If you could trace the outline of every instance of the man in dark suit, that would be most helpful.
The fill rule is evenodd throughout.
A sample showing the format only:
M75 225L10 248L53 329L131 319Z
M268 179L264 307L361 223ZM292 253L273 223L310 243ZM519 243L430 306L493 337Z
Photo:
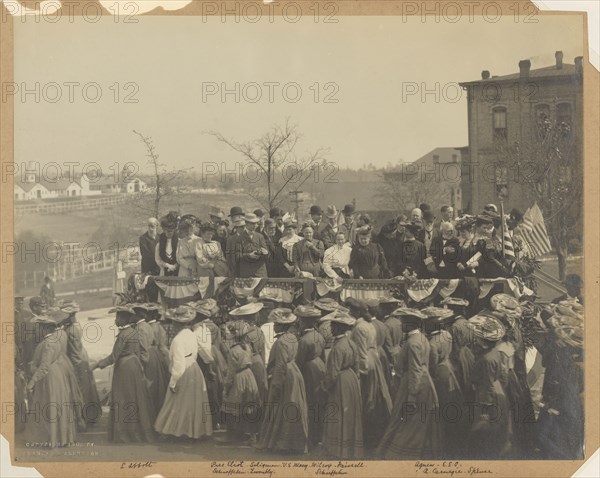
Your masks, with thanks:
M266 260L266 264L268 277L287 277L283 272L283 251L279 242L275 240L276 238L276 226L275 221L270 218L267 218L264 223L263 233L269 254Z
M243 278L258 277L268 277L266 265L266 259L269 254L265 238L262 234L256 231L259 219L254 213L249 213L244 216L245 223L245 227L240 234L235 246L235 255L239 270L239 277Z
M459 248L459 242L455 234L454 226L449 222L442 222L440 226L440 235L436 235L432 240L430 248L430 252L431 256L425 260L428 270L433 277L444 279L450 279L458 277L457 265Z
M337 222L338 214L337 209L335 205L328 205L325 213L326 221L321 221L320 226L319 234L319 238L323 243L326 250L336 244L336 237L338 230Z
M226 246L224 251L226 260L228 264L230 272L230 277L240 277L239 272L239 264L237 260L236 253L237 244L239 240L241 232L244 229L245 223L241 217L232 222L232 228L230 233L226 240Z
M159 221L155 218L149 218L147 225L147 231L139 237L139 243L141 258L141 274L160 275L160 268L156 262L155 256L156 246L158 239L158 231ZM151 278L147 284L145 290L146 293L150 302L157 302L159 293L158 288Z
M270 210L270 218L273 219L276 225L275 234L275 242L278 243L284 233L285 227L283 223L283 219L284 213L282 209L277 207L275 207Z

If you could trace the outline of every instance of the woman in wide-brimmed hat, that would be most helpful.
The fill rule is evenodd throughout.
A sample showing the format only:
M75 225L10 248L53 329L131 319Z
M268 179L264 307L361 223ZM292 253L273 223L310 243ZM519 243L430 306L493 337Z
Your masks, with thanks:
M400 383L394 401L394 406L389 424L377 450L377 455L384 459L431 459L437 457L440 450L440 425L438 416L439 410L437 394L429 371L430 345L426 337L421 331L422 324L428 317L416 309L401 307L394 312L402 322L407 338L396 360L395 369L400 375ZM422 414L425 409L428 414Z
M452 310L448 308L428 307L421 310L427 317L424 323L424 329L427 333L430 344L430 359L429 368L438 398L440 413L441 433L442 443L439 458L460 458L463 452L464 444L464 437L468 432L468 421L463 409L464 399L461 387L458 381L450 358L453 347L453 338L448 329L455 316Z
M242 320L238 320L234 325L230 323L233 334L233 344L229 350L227 358L227 368L224 378L224 390L222 402L221 413L227 429L225 436L215 439L220 443L230 443L242 441L256 434L260 424L259 420L262 403L255 377L251 369L252 359L252 351L246 335L250 327Z
M315 307L320 310L320 317L322 318L333 312L338 311L348 312L348 309L344 307L332 298L321 298L314 302ZM331 322L328 320L320 320L317 325L317 329L325 340L324 361L326 362L334 341L334 337L331 328Z
M60 304L60 309L68 314L68 317L60 324L64 332L61 336L61 339L66 339L66 354L72 365L77 381L78 387L81 392L81 397L83 404L83 418L88 426L96 423L102 414L100 400L93 374L89 366L90 361L82 340L82 330L80 325L77 321L76 315L80 309L78 304L74 302Z
M206 380L211 403L211 407L210 411L213 416L213 427L222 422L220 411L222 404L223 388L224 378L227 368L227 362L225 356L226 351L221 337L221 330L212 319L219 312L219 308L215 300L209 298L188 304L195 310L196 315L193 329L196 334L203 342L208 341L208 348L205 343L199 350L210 348L210 356L207 361L206 353L203 358L199 355L198 360Z
M324 411L327 397L322 388L321 384L325 376L325 339L317 329L317 322L321 317L321 311L313 306L299 305L294 311L295 315L299 317L301 329L296 361L304 379L308 408L309 443L309 447L316 447L321 440L323 431Z
M91 366L91 368L104 368L110 365L114 365L111 391L109 424L108 437L111 442L121 443L154 441L153 420L156 415L147 386L140 357L140 342L138 331L132 326L136 318L134 310L127 306L118 306L110 311L116 313L115 323L119 331L111 354Z
M334 338L333 346L327 360L324 387L327 392L327 408L325 412L328 418L325 422L323 434L323 445L328 455L343 459L360 459L364 456L362 410L360 384L358 377L358 359L356 346L347 333L355 325L356 320L346 312L336 310L321 320L325 319L330 321Z
M195 310L187 306L181 306L167 313L167 318L174 323L178 332L171 344L170 350L171 376L165 400L154 425L157 432L164 435L193 439L198 439L211 436L213 432L212 417L209 412L209 403L205 379L197 362L198 346L196 336L191 329L191 324L196 315Z
M267 368L269 379L269 388L267 402L263 412L263 419L257 448L302 453L307 451L308 428L307 405L305 386L303 377L295 361L298 349L298 341L295 335L290 332L290 328L298 319L289 309L288 311L277 313L273 320L276 336L276 340L272 347Z
M228 322L229 327L235 334L241 325L246 327L245 338L250 346L252 352L251 369L255 377L259 392L260 398L262 403L266 400L268 385L265 361L265 337L263 331L257 325L257 315L264 306L262 302L252 302L229 311L229 315L233 322Z
M504 361L508 368L507 375L502 383L510 404L513 428L513 456L525 458L531 454L535 445L534 440L534 433L535 413L527 377L526 356L527 352L520 323L523 315L523 310L517 299L507 294L500 293L491 297L490 304L494 310L493 315L501 321L506 329L506 333L501 342L497 345L497 349L503 354Z
M350 314L357 319L351 334L351 338L356 345L359 365L359 378L361 390L364 444L365 449L374 449L378 444L389 420L392 407L392 402L377 347L377 333L375 327L372 323L373 317L369 312L367 303L349 297L345 303L349 308Z
M475 355L475 361L471 378L474 389L474 400L476 405L474 419L469 438L469 458L476 459L497 459L508 456L510 449L510 416L509 403L502 382L508 372L501 353L496 346L499 341L503 339L506 329L500 321L489 312L484 311L468 320L468 325L474 336L473 350Z
M473 336L472 329L467 325L467 321L464 315L459 313L460 309L464 310L469 304L465 299L459 299L449 298L442 304L453 310L456 315L454 322L448 330L452 336L452 349L450 357L459 384L464 398L467 403L473 401L473 394L471 378L475 358L471 348L473 340ZM452 304L449 300L452 299Z
M71 364L64 355L60 337L64 334L59 324L68 318L68 314L60 310L54 310L44 315L37 316L32 319L42 339L40 343L36 346L31 364L31 377L28 382L27 389L29 396L29 409L38 411L37 419L33 416L29 416L25 428L25 435L28 443L43 443L50 447L63 447L77 442L82 410L81 398L78 388L74 394L73 383L77 384ZM66 368L63 358L69 363Z
M158 413L162 407L165 397L169 382L169 361L165 359L163 352L159 348L159 342L155 333L157 328L149 323L152 320L155 324L156 318L155 314L159 312L160 306L155 303L135 303L130 305L136 315L136 321L135 325L140 341L140 345L141 359L147 381L154 410ZM158 337L161 342L161 346L164 338Z

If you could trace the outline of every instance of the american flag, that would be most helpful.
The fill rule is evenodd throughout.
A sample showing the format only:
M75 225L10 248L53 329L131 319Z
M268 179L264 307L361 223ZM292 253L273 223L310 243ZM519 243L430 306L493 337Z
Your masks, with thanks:
M515 254L515 250L512 238L508 229L506 217L502 212L502 219L503 223L502 231L503 237L502 242L503 254L504 258L512 262L514 262L516 258Z
M524 213L524 220L522 225L521 234L528 244L532 252L537 256L551 252L552 248L541 210L537 204L535 204Z

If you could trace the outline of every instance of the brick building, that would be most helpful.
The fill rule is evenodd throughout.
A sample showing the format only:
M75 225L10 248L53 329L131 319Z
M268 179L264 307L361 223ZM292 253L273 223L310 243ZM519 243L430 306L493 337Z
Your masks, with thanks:
M544 114L552 121L569 123L577 157L582 158L583 112L582 57L576 57L573 64L563 63L563 53L559 51L555 53L555 65L531 70L531 60L519 61L519 72L502 76L491 76L489 71L483 71L480 80L459 83L468 94L468 147L461 148L462 172L461 183L463 209L467 212L478 214L487 203L498 203L497 185L503 184L507 185L508 196L505 200L506 209L517 207L523 211L533 204L533 200L519 181L520 176L531 174L543 174L543 171L536 171L535 164L531 164L528 171L518 171L505 165L502 154L503 146L536 142L539 120Z

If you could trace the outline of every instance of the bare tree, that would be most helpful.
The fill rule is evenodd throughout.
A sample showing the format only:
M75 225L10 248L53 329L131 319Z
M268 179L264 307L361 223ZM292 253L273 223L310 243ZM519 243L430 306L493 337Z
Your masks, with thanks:
M431 202L432 198L442 189L446 188L446 186L426 177L422 177L421 173L408 173L403 170L399 171L385 171L380 173L381 183L374 197L378 206L389 209L391 205L396 212L402 213L414 206L417 207L420 203Z
M239 142L225 137L222 133L214 131L206 132L242 155L246 166L243 170L246 176L257 177L254 188L246 188L247 194L265 207L270 208L281 204L286 198L285 192L292 186L298 188L311 177L312 169L328 163L324 157L329 150L325 148L320 148L301 157L296 156L295 148L302 136L299 132L297 125L290 125L289 117L283 126L277 125L258 139L245 142Z
M517 172L516 178L532 201L536 201L543 213L548 232L557 256L560 279L564 281L569 240L578 234L578 228L582 210L583 188L583 171L580 147L574 138L569 124L550 119L547 114L542 114L538 120L537 129L534 133L532 140L498 147L500 161L504 162L506 168Z
M151 137L146 136L135 130L133 131L145 145L148 162L151 166L153 171L153 184L149 187L147 191L141 191L133 197L133 204L137 207L145 211L150 211L156 218L160 218L160 210L161 202L165 197L177 195L181 193L179 182L183 175L192 168L167 170L164 164L159 162L159 154L157 153ZM152 206L147 206L147 199L152 195Z

